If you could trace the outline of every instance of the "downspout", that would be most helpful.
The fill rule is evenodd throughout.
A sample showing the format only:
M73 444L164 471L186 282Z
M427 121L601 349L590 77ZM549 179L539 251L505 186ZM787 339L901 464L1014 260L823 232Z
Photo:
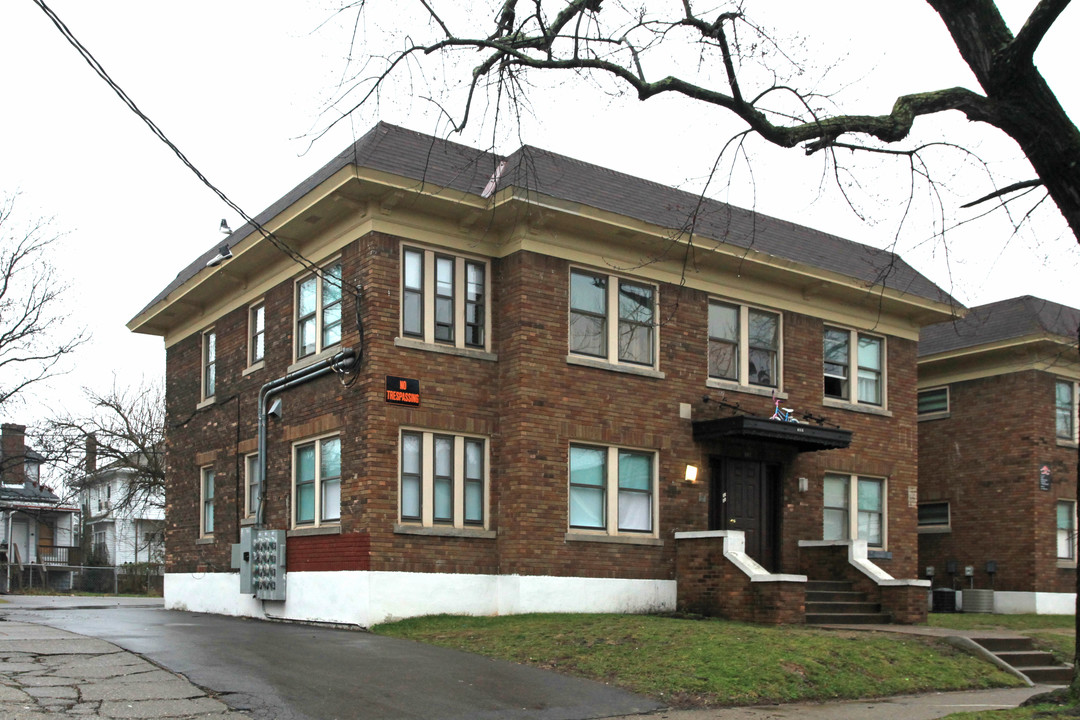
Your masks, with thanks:
M267 440L267 404L271 397L299 385L331 372L350 370L356 362L357 352L348 347L331 357L266 383L260 390L258 404L258 460L259 488L255 524L256 529L261 528L263 523L264 500L266 492Z

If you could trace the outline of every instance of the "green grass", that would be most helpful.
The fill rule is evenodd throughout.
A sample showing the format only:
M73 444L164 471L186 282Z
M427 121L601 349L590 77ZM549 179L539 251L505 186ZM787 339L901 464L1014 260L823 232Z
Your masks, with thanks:
M1026 720L1036 718L1043 720L1053 720L1057 718L1076 718L1076 708L1051 705L1034 705L1034 706L1004 710L968 712L950 714L943 720Z
M690 619L666 616L538 614L487 618L444 616L417 618L371 628L376 633L415 640L586 677L651 696L673 706L729 705L870 697L927 691L1018 685L1020 681L989 664L927 638L887 633L828 631L797 626L766 627L719 620Z
M1056 629L1074 629L1076 620L1073 615L999 614L969 613L929 613L928 626L965 630L1008 630L1022 633L1029 630Z

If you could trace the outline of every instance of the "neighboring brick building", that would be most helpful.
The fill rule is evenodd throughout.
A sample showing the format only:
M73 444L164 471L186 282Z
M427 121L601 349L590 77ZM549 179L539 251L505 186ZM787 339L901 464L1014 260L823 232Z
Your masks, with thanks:
M975 307L964 319L923 328L919 349L919 572L934 567L934 587L993 589L996 612L1074 613L1076 580L1077 382L1080 378L1077 348L1078 310L1027 296Z
M762 621L802 621L806 580L849 575L905 621L924 613L925 581L905 581L916 574L916 345L919 327L951 317L952 299L892 254L527 146L504 158L381 123L257 219L310 264L302 268L263 233L246 226L190 265L128 325L136 332L163 335L167 349L167 605L195 610L357 623L435 612L491 614L532 611L691 609ZM288 591L285 602L241 596L231 547L247 525L287 530ZM770 422L774 393L808 423Z

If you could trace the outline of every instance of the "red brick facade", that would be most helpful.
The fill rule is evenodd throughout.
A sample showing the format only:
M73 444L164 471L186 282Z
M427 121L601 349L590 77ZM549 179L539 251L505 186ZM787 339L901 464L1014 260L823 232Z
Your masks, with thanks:
M949 502L950 524L947 531L924 531L919 535L920 573L928 566L935 567L934 587L970 588L973 582L963 575L965 566L974 567L973 587L1007 591L1073 593L1076 586L1075 562L1058 561L1056 507L1058 500L1076 500L1077 452L1076 444L1057 440L1055 420L1055 384L1057 377L1051 371L1023 370L949 384L949 413L943 418L922 420L919 425L920 503ZM1049 486L1041 486L1040 471L1045 464L1050 470ZM997 571L992 579L987 573L987 561L996 561ZM956 562L957 574L951 578L946 571L948 561Z

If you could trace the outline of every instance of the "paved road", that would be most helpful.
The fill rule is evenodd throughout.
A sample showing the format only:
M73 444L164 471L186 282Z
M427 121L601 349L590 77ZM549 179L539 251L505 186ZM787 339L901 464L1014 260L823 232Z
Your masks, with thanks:
M455 651L355 631L266 622L165 610L133 604L86 608L87 598L57 600L8 597L19 604L0 606L0 616L9 620L38 623L98 638L138 654L212 692L231 708L245 710L259 720L404 719L515 718L534 720L577 720L656 711L659 703L605 685Z

